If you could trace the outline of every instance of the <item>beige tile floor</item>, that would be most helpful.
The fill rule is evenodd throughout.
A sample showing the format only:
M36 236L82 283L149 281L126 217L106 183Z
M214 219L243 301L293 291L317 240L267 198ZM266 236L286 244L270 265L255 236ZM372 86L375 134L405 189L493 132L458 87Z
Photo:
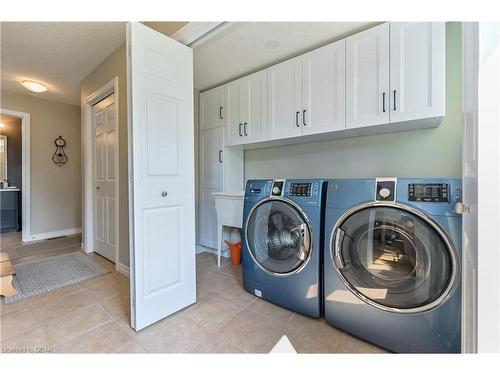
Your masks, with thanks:
M323 320L312 319L286 310L257 298L243 290L241 278L241 267L235 267L225 260L219 270L213 254L204 253L197 255L197 303L139 332L135 332L129 325L129 288L128 279L114 270L114 265L98 255L89 255L110 270L108 274L12 304L0 304L0 336L2 352L109 353L264 353L269 351L282 335L286 334L299 353L384 353L384 350L360 340L330 326ZM75 248L52 250L51 255L74 251ZM28 257L47 257L46 253ZM18 258L16 262L21 263L25 258Z

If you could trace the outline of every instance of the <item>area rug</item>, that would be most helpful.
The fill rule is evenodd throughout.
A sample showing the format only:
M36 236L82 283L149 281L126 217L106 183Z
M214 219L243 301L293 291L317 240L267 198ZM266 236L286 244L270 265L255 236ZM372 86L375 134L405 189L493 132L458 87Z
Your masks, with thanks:
M105 268L87 255L81 252L72 253L53 257L39 261L33 261L17 265L13 285L18 292L16 295L4 298L4 303L8 304L59 288L83 281L110 272Z

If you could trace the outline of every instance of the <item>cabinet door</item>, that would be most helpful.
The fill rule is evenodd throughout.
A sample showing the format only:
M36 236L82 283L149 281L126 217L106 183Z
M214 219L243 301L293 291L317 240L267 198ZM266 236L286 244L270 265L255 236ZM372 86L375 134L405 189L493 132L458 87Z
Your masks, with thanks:
M268 139L278 139L297 136L300 136L302 131L300 122L301 104L301 56L268 68Z
M390 101L390 123L433 117L445 116L445 108L445 23L419 22L398 23L390 23L390 80L391 84Z
M267 140L267 122L268 124L267 111L268 100L267 91L267 71L261 71L244 78L241 85L241 118L243 122L243 143L250 143Z
M346 38L346 128L348 129L389 123L389 24L386 23Z
M222 86L207 91L200 94L200 129L205 130L220 127L225 125L224 117L225 113L225 107L224 87Z
M215 202L212 193L222 191L223 173L223 166L222 159L224 127L201 131L200 136L200 231L200 243L205 246L215 248L217 243Z
M332 131L345 130L345 39L302 55L302 78L303 108L301 114L301 120L303 127L303 134L312 134Z
M241 93L243 84L243 78L230 83L225 86L225 94L227 111L226 111L228 142L229 146L242 144L243 140L243 122L240 110L241 104Z

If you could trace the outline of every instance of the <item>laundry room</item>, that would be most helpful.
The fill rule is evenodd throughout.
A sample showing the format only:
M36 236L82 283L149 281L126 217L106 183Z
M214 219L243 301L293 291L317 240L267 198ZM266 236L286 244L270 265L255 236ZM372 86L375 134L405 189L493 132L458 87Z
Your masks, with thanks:
M467 353L500 352L500 331L485 328L499 323L500 309L496 268L500 267L500 239L492 228L500 224L500 213L490 209L499 205L500 165L496 95L500 49L500 23L462 22L460 16L410 19L396 17L271 19L255 15L247 21L221 15L211 22L180 17L143 17L140 12L117 21L46 21L1 21L1 121L7 125L7 115L17 119L19 130L19 173L9 170L16 138L10 136L2 145L3 195L15 197L18 214L8 229L3 198L0 243L0 349L9 359L13 353L122 354L135 356L131 368L152 358L178 360L173 354L223 354L221 366L244 371L252 353L275 359L282 372L280 353L328 361L371 358L397 361L407 355L447 354L443 360ZM44 161L58 177L71 170L68 181L47 189L43 223L50 223L58 212L63 226L37 234L35 224L42 211L28 209L38 198L34 176L50 187L51 181L32 168ZM71 104L72 125L59 115L50 118L61 135L40 127L39 111ZM42 136L51 158L33 151ZM77 193L69 205L63 198L71 186ZM45 90L25 92L27 80ZM75 225L63 218L69 210L77 220ZM479 243L490 262L479 259ZM60 206L48 200L49 193L60 199Z

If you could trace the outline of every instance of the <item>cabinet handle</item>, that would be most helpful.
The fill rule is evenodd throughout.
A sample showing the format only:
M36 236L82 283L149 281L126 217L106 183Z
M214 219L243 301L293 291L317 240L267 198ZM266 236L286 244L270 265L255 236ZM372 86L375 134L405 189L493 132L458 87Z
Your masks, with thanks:
M220 164L221 163L223 162L222 157L222 152L224 151L220 150L219 151L218 156Z
M247 129L247 122L244 122L243 129L244 127L244 135L247 136L248 136Z
M300 127L299 122L299 116L300 112L298 110L296 113L296 126L299 127Z
M393 110L396 111L396 90L394 90L393 93Z
M242 136L242 123L239 123L239 136Z
M303 113L303 125L306 126L307 126L306 119L306 111L304 108Z
M382 107L383 112L386 112L385 107L385 98L386 94L387 93L383 92L383 109Z
M223 115L222 112L223 108L222 105L219 109L219 115L220 119L223 119Z

